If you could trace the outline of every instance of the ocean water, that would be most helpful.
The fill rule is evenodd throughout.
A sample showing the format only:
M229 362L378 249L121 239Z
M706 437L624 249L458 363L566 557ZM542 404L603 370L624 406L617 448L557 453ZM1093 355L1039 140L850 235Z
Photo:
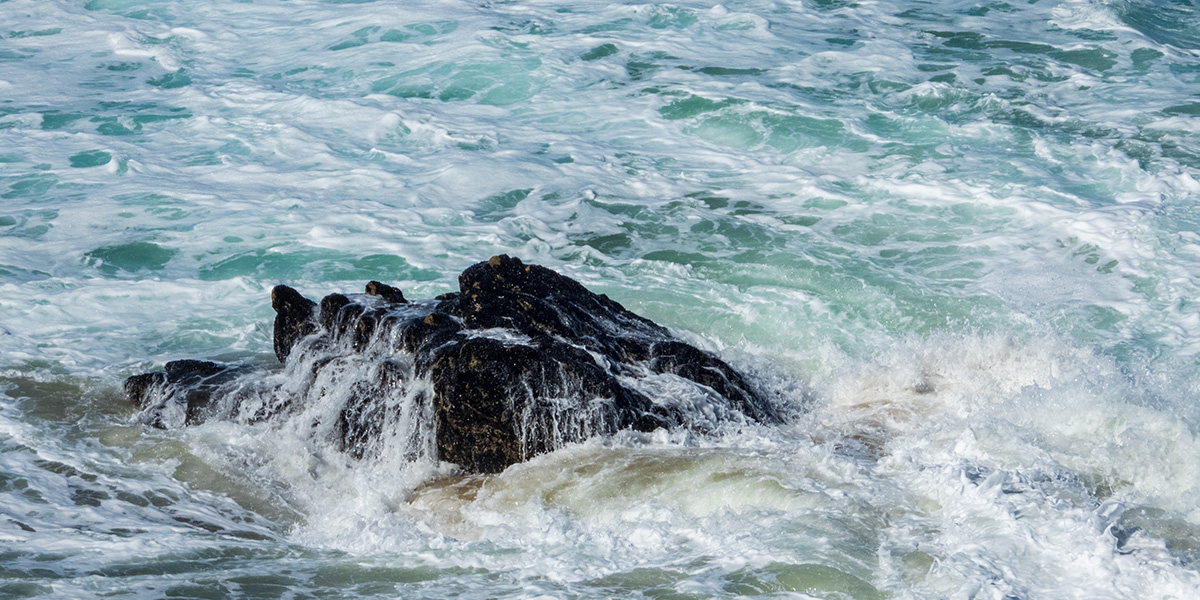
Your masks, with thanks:
M1200 588L1200 17L1196 0L994 1L834 0L658 3L500 1L0 0L0 596L7 598L467 598L1192 599ZM710 435L625 433L577 444L490 476L463 476L451 465L387 455L357 462L290 423L220 423L163 431L141 425L120 391L122 379L183 357L272 365L270 287L284 282L312 297L386 280L416 299L451 291L465 266L503 252L559 270L742 368L792 416L784 426L731 428Z

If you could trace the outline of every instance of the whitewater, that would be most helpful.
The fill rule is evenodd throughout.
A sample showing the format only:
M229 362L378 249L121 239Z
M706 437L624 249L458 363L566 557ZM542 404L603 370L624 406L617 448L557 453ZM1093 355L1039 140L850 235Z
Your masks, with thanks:
M0 598L459 598L1186 599L1200 597L1200 9L1195 0L836 0L644 3L560 1L184 0L0 0ZM358 460L311 436L300 422L217 422L166 431L145 426L121 392L123 379L183 357L251 364L284 379L272 350L270 288L282 282L313 298L383 280L418 300L453 291L464 267L503 253L564 273L739 368L791 415L783 425L744 424L707 433L625 431L571 445L492 475L465 475L456 465L394 453Z

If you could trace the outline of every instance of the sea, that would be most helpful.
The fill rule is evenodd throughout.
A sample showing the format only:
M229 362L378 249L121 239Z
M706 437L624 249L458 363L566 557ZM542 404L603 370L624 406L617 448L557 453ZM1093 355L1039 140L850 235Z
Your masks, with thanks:
M0 598L379 599L782 598L880 600L1194 599L1200 596L1200 3L1195 0L736 0L657 3L527 0L0 0ZM417 300L456 290L461 270L501 253L562 272L738 367L789 416L784 425L737 424L711 431L622 432L571 444L493 475L471 475L448 463L385 454L357 460L295 423L220 421L167 430L146 426L122 392L123 379L183 357L255 365L281 376L272 348L271 287L286 283L313 299L383 280Z

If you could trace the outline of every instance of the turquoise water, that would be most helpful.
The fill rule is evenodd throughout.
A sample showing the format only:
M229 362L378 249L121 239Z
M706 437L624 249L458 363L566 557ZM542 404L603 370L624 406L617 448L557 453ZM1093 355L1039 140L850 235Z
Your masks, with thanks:
M858 2L837 0L709 3L464 2L91 0L85 3L2 0L0 18L0 597L462 597L1187 598L1200 588L1200 202L1200 7L1194 2ZM270 286L286 282L312 297L386 280L416 299L450 291L464 267L503 252L565 272L746 370L799 415L789 425L708 436L624 434L567 448L491 477L458 477L452 465L352 460L289 426L212 423L186 430L146 430L119 393L123 378L184 357L272 364Z

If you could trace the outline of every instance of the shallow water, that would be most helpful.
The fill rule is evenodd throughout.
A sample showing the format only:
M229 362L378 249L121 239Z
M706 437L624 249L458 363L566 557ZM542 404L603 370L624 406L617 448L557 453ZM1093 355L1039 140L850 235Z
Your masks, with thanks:
M0 594L15 597L462 597L1190 598L1200 586L1200 304L1200 98L1200 7L1193 2L895 2L845 1L689 3L266 1L91 0L87 3L0 1ZM357 462L289 427L218 423L165 432L142 427L119 391L122 379L185 356L272 366L270 286L286 282L313 298L380 279L419 299L452 290L463 267L502 252L557 269L744 369L796 416L785 426L732 428L710 435L624 433L566 448L492 476L462 476L450 464L407 464L399 454Z

